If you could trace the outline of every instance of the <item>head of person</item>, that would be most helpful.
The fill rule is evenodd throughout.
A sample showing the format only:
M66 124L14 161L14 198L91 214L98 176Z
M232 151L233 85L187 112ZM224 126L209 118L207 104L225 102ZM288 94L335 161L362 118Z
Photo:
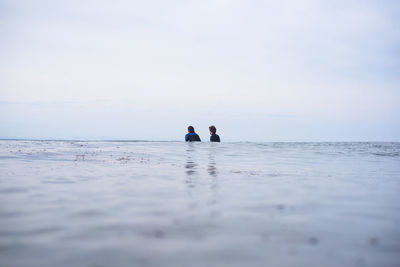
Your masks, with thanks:
M210 134L212 135L216 133L216 127L213 125L209 127Z
M193 126L189 126L188 129L188 133L194 133L195 131Z

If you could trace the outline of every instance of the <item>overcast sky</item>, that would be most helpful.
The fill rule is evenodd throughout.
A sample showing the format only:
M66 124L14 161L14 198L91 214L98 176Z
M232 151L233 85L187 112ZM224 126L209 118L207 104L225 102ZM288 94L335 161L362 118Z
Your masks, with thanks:
M83 1L39 1L0 0L0 138L73 139L123 139L182 140L188 125L193 125L204 141L208 139L208 126L215 123L222 141L400 141L400 1L323 1L250 1L220 0L206 1Z

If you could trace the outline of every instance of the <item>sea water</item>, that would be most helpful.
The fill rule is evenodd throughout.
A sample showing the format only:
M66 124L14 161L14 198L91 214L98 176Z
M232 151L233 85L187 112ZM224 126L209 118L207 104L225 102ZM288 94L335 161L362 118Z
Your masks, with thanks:
M166 267L245 266L400 266L400 143L215 143L149 142L21 141L0 141L0 266L58 267L101 266L161 266Z

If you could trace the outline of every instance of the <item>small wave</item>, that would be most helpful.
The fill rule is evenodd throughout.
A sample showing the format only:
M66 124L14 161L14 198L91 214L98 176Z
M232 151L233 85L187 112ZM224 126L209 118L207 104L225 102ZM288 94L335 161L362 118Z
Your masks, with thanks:
M391 157L399 157L400 155L400 153L396 152L391 152L383 153L376 152L371 154L376 156Z

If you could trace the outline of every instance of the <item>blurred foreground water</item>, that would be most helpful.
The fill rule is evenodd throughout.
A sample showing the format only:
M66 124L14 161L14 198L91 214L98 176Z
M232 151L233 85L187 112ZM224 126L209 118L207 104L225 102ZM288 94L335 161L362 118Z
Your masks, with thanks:
M400 266L400 143L201 143L163 142L85 142L63 141L0 141L0 266L68 267L91 266L161 266L166 267L243 266Z

